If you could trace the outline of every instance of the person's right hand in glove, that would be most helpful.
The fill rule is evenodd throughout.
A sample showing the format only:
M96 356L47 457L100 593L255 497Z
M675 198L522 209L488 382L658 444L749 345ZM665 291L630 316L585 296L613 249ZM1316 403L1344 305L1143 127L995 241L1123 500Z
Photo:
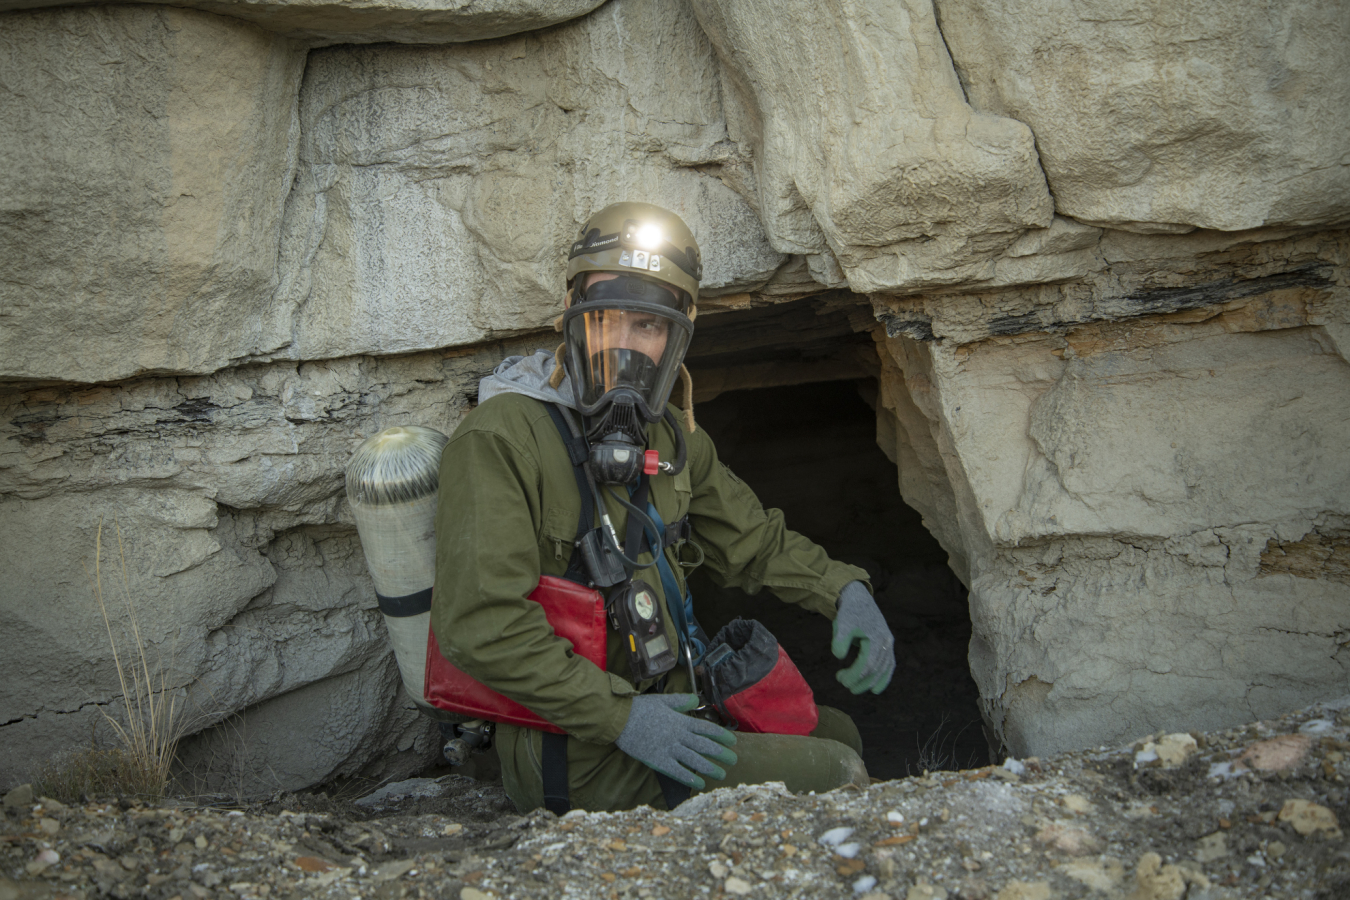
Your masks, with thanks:
M628 722L615 743L623 752L653 769L691 788L702 789L706 784L699 774L721 781L727 772L712 760L731 765L737 761L736 754L727 748L736 742L735 734L707 720L682 714L697 705L697 696L690 694L644 694L634 697Z

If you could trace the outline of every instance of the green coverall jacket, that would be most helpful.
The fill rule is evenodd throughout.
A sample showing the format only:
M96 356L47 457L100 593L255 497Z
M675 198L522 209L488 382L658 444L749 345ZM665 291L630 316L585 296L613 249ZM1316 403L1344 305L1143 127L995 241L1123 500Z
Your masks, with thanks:
M582 502L567 451L544 402L509 392L484 402L464 419L443 451L440 473L435 591L430 621L443 654L462 671L567 731L570 780L573 806L590 809L630 808L642 803L664 806L654 773L613 745L627 722L632 697L652 684L632 682L624 648L615 632L608 635L606 672L571 651L571 644L555 635L540 606L527 598L544 575L562 576L568 567ZM766 586L782 599L833 618L839 593L850 580L867 580L865 570L831 560L822 548L785 527L781 511L763 508L749 487L722 464L706 431L685 432L689 460L680 475L651 477L651 501L667 524L687 514L713 580L754 594ZM507 793L522 811L542 805L539 731L506 725L498 727L497 743ZM649 427L649 447L673 461L677 445L670 425L664 421ZM683 665L668 677L665 692L692 692ZM626 512L618 503L606 504L621 541L625 533ZM638 574L662 595L661 580L653 567ZM683 573L671 548L666 552L684 592ZM666 607L667 639L677 647L673 619Z

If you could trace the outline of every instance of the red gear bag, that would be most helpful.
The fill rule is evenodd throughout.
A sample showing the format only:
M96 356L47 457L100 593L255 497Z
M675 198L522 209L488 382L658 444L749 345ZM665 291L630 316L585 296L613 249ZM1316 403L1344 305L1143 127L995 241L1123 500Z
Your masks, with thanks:
M737 618L718 632L701 666L706 693L729 725L745 732L790 735L807 735L817 727L819 715L812 690L788 655L765 626L757 621Z
M454 713L561 734L564 730L467 675L448 661L441 652L434 631L429 629L425 676L425 700L434 707ZM557 636L570 642L574 652L596 664L602 671L606 669L606 625L604 599L600 592L563 578L545 575L528 598L542 605L548 621Z

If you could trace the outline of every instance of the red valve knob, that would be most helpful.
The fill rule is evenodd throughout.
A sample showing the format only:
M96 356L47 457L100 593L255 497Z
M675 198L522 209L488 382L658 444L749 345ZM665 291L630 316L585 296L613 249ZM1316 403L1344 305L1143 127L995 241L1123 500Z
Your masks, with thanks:
M644 456L644 474L653 475L659 471L659 453L655 450L646 450Z

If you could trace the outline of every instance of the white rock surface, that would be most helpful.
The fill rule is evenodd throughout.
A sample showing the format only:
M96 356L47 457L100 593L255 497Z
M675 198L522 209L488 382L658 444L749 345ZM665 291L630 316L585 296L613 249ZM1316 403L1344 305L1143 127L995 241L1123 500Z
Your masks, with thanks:
M1226 290L1236 299L1178 312L1184 293L1154 295L1155 316L1103 325L1089 321L1045 334L1034 310L1004 318L1034 332L963 343L888 339L882 405L893 412L881 439L894 447L905 499L922 512L971 586L972 667L990 718L1016 756L1124 740L1149 730L1216 726L1293 707L1343 682L1349 664L1336 641L1350 584L1338 560L1350 538L1350 481L1344 464L1350 420L1332 411L1350 408L1350 371L1342 337L1350 309L1344 280L1316 274L1341 270L1348 246L1343 236L1269 243L1261 249L1267 267L1283 269L1303 260L1307 281L1294 287L1249 268L1250 283L1212 282L1216 302ZM1252 262L1248 247L1209 258L1210 266ZM1170 264L1195 270L1195 259Z
M394 42L417 43L444 43L483 40L551 26L592 11L605 0L362 0L358 2L333 2L329 0L186 0L173 6L197 9L240 19L309 44ZM59 6L101 4L101 0L0 0L0 12Z
M1349 220L1345 4L1312 0L1278 6L1246 0L1243 14L1087 4L1073 13L960 0L927 0L853 0L836 6L739 0L593 2L339 5L274 0L214 6L240 18L153 4L16 10L0 6L0 518L0 789L58 749L81 744L118 691L88 576L101 519L106 585L119 524L142 629L194 718L186 758L211 789L260 794L361 771L388 754L391 776L435 751L432 729L404 706L341 487L341 466L365 434L408 421L453 431L483 375L506 353L556 345L563 248L581 221L609 201L637 197L676 209L703 242L708 308L744 309L821 290L864 325L875 312L881 392L877 439L897 463L901 488L972 589L972 663L989 721L1016 757L1268 716L1342 686L1350 560L1350 428L1350 252L1345 231L1307 227ZM720 361L702 390L748 383ZM794 382L772 361L759 383Z
M294 101L304 62L304 52L283 39L240 21L191 10L154 6L105 7L4 14L0 21L0 147L0 241L5 249L0 255L0 378L103 382L150 371L208 371L274 346L279 339L271 317L283 203L293 174Z
M1345 221L1350 186L1350 8L1338 0L1240 0L1223 4L1159 6L1132 0L1070 4L1043 2L1010 4L991 0L938 0L941 28L973 107L985 114L1010 117L1031 126L1058 213L1089 223L1148 232L1185 231L1195 227L1233 231L1277 224L1324 224Z
M297 187L288 206L280 300L294 311L294 341L284 353L293 358L322 358L358 353L390 353L468 343L545 326L562 311L563 278L559 254L591 212L621 198L640 197L680 213L703 244L706 290L713 294L763 285L785 259L771 248L749 204L721 182L695 170L720 164L729 154L712 49L681 5L637 0L551 31L476 46L445 48L335 48L312 53L300 105L302 141Z
M836 259L850 287L857 292L884 291L991 278L993 260L1028 229L1050 227L1053 208L1037 159L1031 131L1021 122L975 111L966 102L928 0L851 0L838 4L784 4L767 0L692 0L699 20L717 47L725 75L729 136L753 148L757 205L774 246L781 251Z

